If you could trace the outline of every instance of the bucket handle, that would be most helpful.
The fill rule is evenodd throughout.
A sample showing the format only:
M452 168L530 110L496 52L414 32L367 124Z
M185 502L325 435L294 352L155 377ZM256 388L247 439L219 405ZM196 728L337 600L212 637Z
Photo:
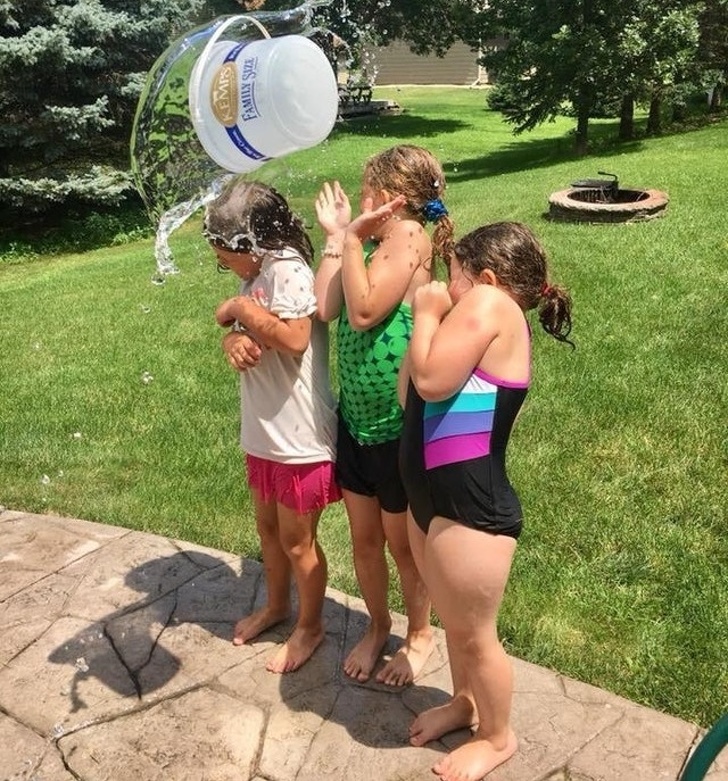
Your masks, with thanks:
M232 24L237 21L246 20L252 23L262 34L263 38L267 39L271 38L271 35L262 23L254 17L247 15L236 15L227 19L216 29L198 58L198 62L202 63L206 62L209 54L213 47L220 38L225 30ZM199 92L200 83L203 72L203 68L197 68L193 86L195 92Z

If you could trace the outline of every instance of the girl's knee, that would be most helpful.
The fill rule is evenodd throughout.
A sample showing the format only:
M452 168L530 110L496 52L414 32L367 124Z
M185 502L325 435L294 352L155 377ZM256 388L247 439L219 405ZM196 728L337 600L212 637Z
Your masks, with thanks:
M374 533L370 534L356 533L352 533L352 545L354 556L358 558L371 559L378 559L384 555L385 547L385 540L382 535Z
M500 644L496 623L482 616L478 616L467 610L456 611L440 616L449 641L454 641L459 649L473 649Z
M368 545L355 546L353 548L353 558L355 566L360 572L363 569L374 571L379 571L381 567L387 567L384 546Z
M407 539L394 541L388 540L388 548L399 570L404 569L415 568L415 563L410 546Z

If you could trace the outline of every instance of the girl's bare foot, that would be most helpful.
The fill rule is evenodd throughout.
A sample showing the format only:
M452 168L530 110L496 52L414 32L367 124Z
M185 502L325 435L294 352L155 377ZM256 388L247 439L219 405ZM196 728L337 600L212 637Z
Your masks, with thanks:
M351 652L345 661L343 667L345 674L361 682L366 682L369 678L389 635L389 630L377 629L370 623L364 636Z
M271 672L283 674L296 670L306 662L324 639L324 633L322 628L312 630L296 627L286 642L278 648L276 652L266 663L266 669Z
M263 607L238 621L235 626L232 641L234 645L242 645L254 638L267 629L284 620L289 616L289 608L277 610L266 606Z
M420 714L411 724L409 732L411 746L422 746L433 740L437 740L446 734L458 729L473 727L477 718L476 710L472 701L467 697L461 694L456 696L444 705L431 708Z
M453 751L433 766L433 772L439 776L442 781L479 781L498 766L508 760L515 752L517 748L517 740L514 733L509 730L507 737L501 744L497 745L489 740L476 736L469 741Z
M409 633L404 643L376 676L377 681L388 685L401 687L410 683L419 675L432 652L434 645L432 628L428 627L425 631Z

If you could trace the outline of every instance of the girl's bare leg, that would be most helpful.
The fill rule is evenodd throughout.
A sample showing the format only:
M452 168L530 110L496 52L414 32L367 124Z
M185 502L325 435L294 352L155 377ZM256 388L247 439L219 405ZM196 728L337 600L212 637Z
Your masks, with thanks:
M434 601L447 635L449 648L461 649L462 655L455 658L468 679L466 687L472 694L479 720L478 727L472 739L449 754L433 766L433 770L444 781L477 781L513 755L518 744L510 725L510 714L512 694L512 672L510 663L497 636L497 615L507 581L516 544L514 538L487 534L439 517L431 523L425 550L425 565Z
M286 619L290 613L290 563L280 544L278 524L277 505L275 501L263 502L257 490L252 489L255 509L256 524L261 544L266 586L266 605L241 619L235 625L233 636L233 644L242 645L272 626Z
M465 672L464 661L458 649L451 647L448 642L448 656L451 672L454 696L449 702L444 705L431 708L417 716L411 725L409 731L411 745L421 746L432 740L436 740L449 732L466 727L472 727L477 719L474 703ZM426 536L408 511L407 526L411 552L419 571L426 583L425 560ZM436 611L438 606L433 605Z
M408 622L407 633L404 644L376 676L377 681L393 686L403 686L412 682L421 671L432 652L434 646L433 633L430 622L431 603L425 583L420 573L409 542L407 513L399 513L395 514L381 511L382 524L389 548L397 568Z
M382 526L380 506L377 499L342 490L351 531L355 572L370 618L370 623L364 636L351 651L344 663L344 671L349 676L363 682L368 680L386 642L391 628L391 618L388 606L388 592L389 574L385 553L385 538Z
M300 515L291 509L278 504L278 525L281 547L289 560L298 592L299 610L296 626L288 639L267 662L266 667L271 672L286 673L297 669L309 659L324 637L322 618L323 605L327 580L327 563L323 551L317 541L316 532L321 510Z
M466 673L466 659L461 649L448 642L448 656L453 684L453 697L445 704L428 709L417 716L410 726L409 732L411 746L424 746L428 741L438 740L447 733L460 729L474 727L478 719L475 702Z

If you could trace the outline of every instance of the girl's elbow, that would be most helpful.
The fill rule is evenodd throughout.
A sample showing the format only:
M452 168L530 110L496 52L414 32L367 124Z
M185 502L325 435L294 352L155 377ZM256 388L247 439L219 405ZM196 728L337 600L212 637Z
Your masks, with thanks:
M379 321L368 313L348 313L349 322L352 330L362 332L367 331L374 327Z
M309 344L309 338L304 339L298 339L290 341L287 346L289 354L293 355L294 357L299 358L303 356L307 349Z
M437 402L442 401L450 397L454 391L443 388L441 384L433 381L427 378L423 378L413 377L413 381L419 395L425 402Z
M338 316L339 312L334 312L332 308L321 304L317 305L316 315L317 319L324 323L328 323L334 320Z

